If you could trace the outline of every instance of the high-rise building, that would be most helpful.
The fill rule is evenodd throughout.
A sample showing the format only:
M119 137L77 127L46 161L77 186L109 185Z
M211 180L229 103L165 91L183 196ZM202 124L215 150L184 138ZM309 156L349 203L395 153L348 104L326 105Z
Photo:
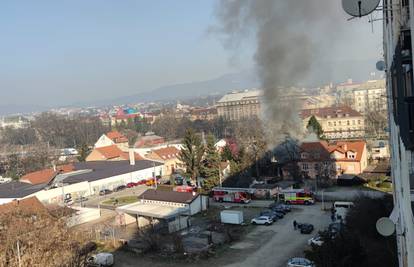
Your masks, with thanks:
M399 265L405 267L414 267L414 221L413 212L414 190L414 96L413 73L413 53L412 53L414 22L414 0L383 0L384 54L386 65L387 92L389 101L388 105L391 151L391 163L394 194L394 211L390 217L396 225L396 235L398 246Z

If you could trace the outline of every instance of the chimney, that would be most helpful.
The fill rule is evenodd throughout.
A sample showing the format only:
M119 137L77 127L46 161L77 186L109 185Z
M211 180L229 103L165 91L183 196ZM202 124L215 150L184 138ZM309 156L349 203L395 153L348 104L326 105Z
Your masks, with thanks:
M347 144L345 142L342 146L342 147L346 152L347 150Z
M131 148L129 150L129 155L130 165L133 165L131 166L135 165L135 155L134 150L135 149Z
M53 163L53 171L56 172L57 171L56 164Z

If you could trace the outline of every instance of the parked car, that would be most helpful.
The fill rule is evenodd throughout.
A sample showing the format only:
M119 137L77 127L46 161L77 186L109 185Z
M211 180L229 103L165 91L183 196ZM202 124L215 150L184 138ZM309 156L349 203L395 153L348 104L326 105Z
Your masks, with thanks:
M127 188L131 188L136 186L139 184L137 183L131 182L126 185Z
M288 260L287 267L315 267L315 264L311 261L305 258L296 257Z
M117 187L113 190L116 191L114 192L121 191L127 188L127 186L123 185L121 185Z
M315 227L311 224L305 223L301 224L298 224L298 228L300 229L300 233L303 234L309 234L313 232L314 228Z
M276 212L281 213L284 215L287 213L283 208L279 206L276 206L271 209Z
M261 213L260 211L260 216L266 216L271 218L273 222L277 221L278 219L277 215L275 215L277 214L271 211L262 211Z
M107 195L112 193L112 191L108 189L102 189L101 191L100 189L99 195L102 196Z
M252 224L265 225L269 225L273 224L273 220L270 217L266 216L262 216L254 218L251 221Z
M322 245L324 241L323 241L321 236L318 235L308 240L308 245L311 246L313 245L318 246L322 246Z
M108 267L113 266L114 262L114 257L112 253L99 253L97 254L92 256L88 258L87 262L87 266L90 267Z
M286 212L290 212L291 210L291 206L286 204L279 204L278 207L280 207Z

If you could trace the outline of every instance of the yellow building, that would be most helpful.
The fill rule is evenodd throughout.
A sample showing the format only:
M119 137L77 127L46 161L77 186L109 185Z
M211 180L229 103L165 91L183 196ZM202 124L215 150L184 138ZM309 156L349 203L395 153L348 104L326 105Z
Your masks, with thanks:
M303 124L306 129L310 118L313 116L317 119L321 126L323 131L326 138L331 139L356 138L365 137L365 124L364 117L358 112L349 107L343 106L341 107L333 107L313 109L306 109L301 111L301 116L303 120Z

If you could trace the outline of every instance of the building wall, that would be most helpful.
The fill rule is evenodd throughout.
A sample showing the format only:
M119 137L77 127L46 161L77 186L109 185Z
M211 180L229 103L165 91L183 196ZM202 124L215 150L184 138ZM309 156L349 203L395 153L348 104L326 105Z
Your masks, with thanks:
M390 137L391 166L394 194L394 210L397 211L396 229L398 248L399 266L406 267L414 267L414 219L412 209L413 193L409 190L414 187L414 181L410 181L410 174L413 175L414 170L413 161L414 157L412 151L406 148L401 137L401 129L394 119L394 110L392 95L394 85L392 81L392 70L395 56L394 52L400 35L401 28L409 28L412 36L414 36L414 11L414 0L409 0L409 13L407 13L407 7L401 7L401 0L384 0L384 6L391 7L398 7L396 8L388 8L384 13L384 18L383 22L384 28L384 55L386 63L387 75L387 92L389 101L388 106ZM408 14L411 19L409 22L405 18ZM413 40L410 45L413 45Z
M354 138L357 138L365 136L365 121L363 116L351 116L347 117L345 116L343 117L332 117L328 118L316 117L322 128L325 136L329 139ZM311 116L304 119L303 122L304 127L306 128L311 117Z
M193 215L198 213L202 211L207 209L208 205L208 197L207 197L203 195L199 195L189 206L190 210L190 215Z
M218 116L223 118L227 120L233 120L231 121L240 120L246 118L252 118L261 116L261 104L259 98L255 97L256 98L250 98L245 100L235 101L223 102L217 103L217 110Z
M96 148L108 146L116 144L113 141L104 134L104 135L101 136L97 141L94 146Z

